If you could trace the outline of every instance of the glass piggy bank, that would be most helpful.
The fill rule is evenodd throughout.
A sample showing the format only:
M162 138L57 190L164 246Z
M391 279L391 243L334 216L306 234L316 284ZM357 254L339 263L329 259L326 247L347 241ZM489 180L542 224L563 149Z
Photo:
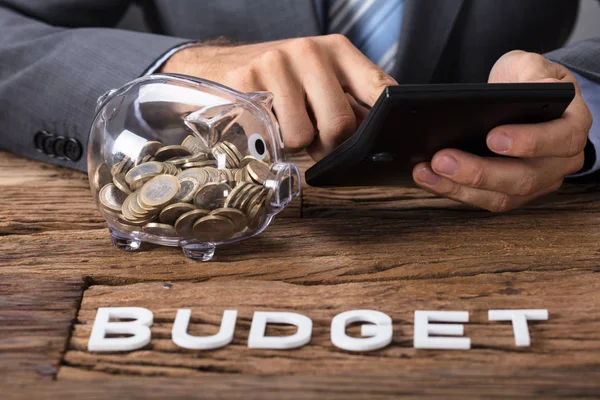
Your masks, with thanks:
M271 108L272 95L266 92L242 93L212 82L185 76L160 74L140 78L118 89L109 91L99 99L95 118L91 128L88 150L88 172L92 193L100 211L107 221L113 244L121 250L137 250L142 242L181 247L185 255L191 259L207 261L213 257L216 246L239 241L258 234L268 226L272 218L284 208L300 191L299 172L295 165L286 162L281 135Z

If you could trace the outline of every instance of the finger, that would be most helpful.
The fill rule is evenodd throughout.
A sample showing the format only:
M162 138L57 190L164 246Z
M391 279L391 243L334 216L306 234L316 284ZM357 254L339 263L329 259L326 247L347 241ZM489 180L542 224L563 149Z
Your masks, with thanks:
M431 162L431 168L437 174L461 185L486 190L500 192L515 196L528 196L542 190L566 175L576 172L580 169L583 163L583 154L578 155L572 158L547 158L523 159L492 157L486 158L455 149L445 149L435 154Z
M351 107L356 117L356 127L360 126L370 111L365 107L359 104L353 96L346 92L346 96Z
M345 89L356 99L370 106L373 106L386 86L399 84L364 55L343 35L329 35L325 38L328 41L338 77Z
M321 54L304 52L303 64L296 64L303 66L303 85L307 97L307 101L316 121L318 134L308 149L311 156L316 160L321 159L354 133L356 129L356 117L340 84L331 64Z
M575 83L576 94L573 100L561 118L549 122L534 124L517 124L500 126L491 130L486 139L488 148L499 154L517 157L573 157L582 152L586 145L589 131L592 123L592 116L580 94L580 90L575 78L568 72L561 80Z
M280 127L284 144L287 150L296 151L308 147L313 141L315 137L315 127L310 119L307 111L305 95L302 85L297 75L291 73L290 61L284 52L275 51L267 53L266 58L263 62L264 70L261 76L265 89L273 93L273 109Z
M431 169L429 163L421 163L414 168L413 173L413 178L419 186L432 193L446 197L462 203L495 212L503 212L511 210L520 206L536 198L557 190L562 185L562 179L557 181L540 191L534 194L526 196L512 196L505 193L497 192L465 186L452 181L436 174Z

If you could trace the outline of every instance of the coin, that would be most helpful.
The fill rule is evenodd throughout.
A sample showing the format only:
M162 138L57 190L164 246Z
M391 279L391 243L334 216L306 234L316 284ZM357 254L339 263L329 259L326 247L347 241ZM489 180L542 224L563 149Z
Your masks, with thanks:
M159 223L148 223L143 227L143 231L148 234L165 237L176 237L177 234L173 226L167 224Z
M255 157L249 155L242 158L239 164L239 168L244 168L251 162L257 160Z
M208 215L211 212L208 210L196 209L185 213L179 217L176 221L174 225L176 231L179 236L185 238L191 238L193 235L193 224L199 219Z
M231 192L225 201L224 206L226 208L235 208L234 204L238 200L239 194L242 190L248 190L247 186L251 184L242 181L237 183L235 187Z
M246 227L247 221L246 215L242 212L236 209L232 208L220 208L212 211L209 215L217 215L224 216L228 218L233 222L234 226L234 232L236 233L242 231Z
M131 194L131 190L124 178L124 174L121 173L114 176L113 177L113 182L118 189L123 192L127 194Z
M232 143L228 141L224 141L223 144L226 147L232 152L236 159L236 167L242 161L243 157L243 156L235 144Z
M159 149L154 156L157 161L164 161L176 158L187 156L192 153L185 147L180 145L171 145L169 146L165 146Z
M159 215L160 222L166 224L173 225L179 217L187 212L197 209L194 206L188 203L175 203L170 205L163 208Z
M147 141L143 146L138 155L138 164L148 161L149 158L153 158L156 154L158 150L165 146L161 142L155 141ZM146 161L143 160L146 159Z
M188 177L193 177L198 181L201 186L211 181L211 176L206 168L192 168L179 172L177 175L178 179L182 180Z
M167 205L174 200L180 189L180 185L178 180L175 176L164 174L163 175L159 175L153 178L149 181L140 189L139 198L140 203L142 206L146 205L155 208L161 208Z
M236 208L244 212L248 212L247 208L251 207L254 204L253 201L255 202L258 197L260 197L262 190L263 192L263 187L255 185L251 185L249 189L243 193L243 197L240 197L239 201L236 202Z
M194 203L198 208L212 210L223 207L226 199L232 190L228 184L224 183L208 183L200 188L196 193L194 197Z
M180 190L175 198L180 202L187 203L192 201L197 191L201 187L200 183L196 177L192 176L188 176L183 178L178 178L180 185Z
M226 240L232 237L234 233L234 224L231 219L224 216L211 216L209 215L196 221L193 226L193 236L198 240L202 242L218 242Z
M201 167L214 167L217 165L216 160L208 159L203 161L198 161L188 162L182 165L181 168L184 169L194 168Z
M192 135L188 135L183 141L181 145L187 148L192 154L201 153L205 153L210 152L210 148L206 144L203 139Z
M247 216L248 222L248 228L252 230L256 229L263 225L267 214L265 208L260 204L255 204L250 211Z
M112 175L110 169L106 163L101 163L97 168L94 174L93 183L94 181L95 190L99 190L105 186L113 181Z
M146 162L147 163L140 164L134 167L126 173L125 177L125 181L131 186L135 178L142 177L151 177L163 173L165 169L165 164L156 161Z
M262 161L257 160L253 160L245 167L248 173L254 182L262 185L269 178L270 172L270 165Z
M102 188L99 193L99 200L103 207L111 211L117 212L121 212L123 204L126 199L127 195L116 188L115 184L109 183Z
M133 166L133 162L129 157L125 156L123 156L125 157L118 162L113 165L111 169L111 173L113 176L122 173L127 173L132 166Z

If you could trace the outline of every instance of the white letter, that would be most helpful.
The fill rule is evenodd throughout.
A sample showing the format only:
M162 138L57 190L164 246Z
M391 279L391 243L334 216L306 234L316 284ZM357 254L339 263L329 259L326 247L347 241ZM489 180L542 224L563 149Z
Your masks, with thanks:
M213 336L200 337L189 335L187 331L191 314L191 310L187 309L179 309L174 322L172 330L172 339L174 343L183 348L190 349L214 349L225 346L231 342L233 338L237 315L237 311L233 310L224 310L219 332Z
M151 326L153 321L153 315L151 311L147 309L138 307L107 307L105 308L98 308L96 317L88 343L88 351L130 351L138 349L148 344L151 338L151 332L149 326ZM128 334L133 335L128 337L110 338L105 338L106 334ZM117 319L135 319L134 321L122 322L109 322L110 318Z
M528 329L527 320L548 320L548 310L544 309L532 309L530 310L488 310L488 319L491 321L512 321L514 335L515 337L515 345L521 347L526 347L530 346L530 337Z
M380 349L387 346L392 340L392 321L390 317L382 312L371 310L353 310L338 314L333 319L331 325L331 341L337 347L349 351L368 351ZM351 323L361 321L371 323L361 325L361 334L364 338L357 338L351 337L346 334L346 327Z
M312 321L306 316L294 313L282 312L255 312L253 318L248 340L248 348L275 349L290 349L300 347L310 342L312 331ZM284 336L280 337L274 336L264 337L267 323L291 324L299 327L296 333L290 336Z
M414 348L433 349L469 349L471 344L470 338L458 338L430 337L429 334L460 336L464 335L464 326L461 324L429 324L430 321L437 322L468 322L469 317L468 312L456 311L415 311L414 318Z

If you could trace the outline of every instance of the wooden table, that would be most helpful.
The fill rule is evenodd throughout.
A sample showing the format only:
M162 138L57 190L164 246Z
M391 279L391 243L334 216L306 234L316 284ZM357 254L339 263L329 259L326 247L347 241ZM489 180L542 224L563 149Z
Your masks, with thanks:
M199 263L184 258L179 249L148 246L138 253L123 253L111 247L107 229L90 196L86 175L0 153L0 397L40 398L132 397L277 398L287 397L340 398L388 397L394 395L431 398L548 397L600 397L600 196L596 182L566 186L563 190L527 208L501 215L470 209L414 188L321 190L304 186L302 196L270 225L260 237L219 249L213 262ZM97 308L103 306L141 306L155 313L151 344L142 350L118 354L90 353L85 349ZM334 315L351 309L372 309L385 312L393 319L393 341L386 349L354 354L332 346L328 328ZM299 349L286 351L249 349L246 344L253 311L295 311L313 319L312 342ZM413 314L415 310L468 310L470 319L464 334L472 339L471 351L413 349ZM232 344L214 351L181 350L169 338L177 308L193 308L191 334L215 334L224 309L238 309L238 322ZM549 321L529 322L532 347L516 348L510 322L488 322L488 309L521 309L544 308L549 310ZM271 332L287 334L282 327Z

